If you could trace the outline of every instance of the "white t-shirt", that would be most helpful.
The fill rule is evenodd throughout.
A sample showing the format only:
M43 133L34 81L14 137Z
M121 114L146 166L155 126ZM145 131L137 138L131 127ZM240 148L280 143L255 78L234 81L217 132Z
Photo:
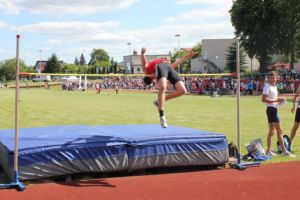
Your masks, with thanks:
M266 82L263 88L263 93L261 94L266 95L267 95L267 98L273 100L277 100L278 96L278 93L277 86L272 86L271 84L267 83ZM274 107L276 108L278 104L278 102L274 102L272 103L268 103L265 105L269 106Z

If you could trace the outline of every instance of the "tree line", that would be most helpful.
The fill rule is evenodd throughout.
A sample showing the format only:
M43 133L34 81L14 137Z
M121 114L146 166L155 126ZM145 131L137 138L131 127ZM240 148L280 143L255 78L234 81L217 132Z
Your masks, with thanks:
M73 64L69 64L63 63L59 60L55 53L53 53L51 57L48 59L47 64L44 71L42 72L49 73L79 73L92 74L113 73L123 73L123 70L117 68L117 61L116 63L112 57L111 60L107 52L103 49L94 49L91 53L91 58L89 62L87 63L83 53L80 55L79 60L76 56Z

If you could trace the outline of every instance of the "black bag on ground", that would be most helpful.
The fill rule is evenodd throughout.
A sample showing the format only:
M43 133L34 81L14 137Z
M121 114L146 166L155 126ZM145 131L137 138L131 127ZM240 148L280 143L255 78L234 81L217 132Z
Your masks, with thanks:
M238 150L236 145L231 142L231 143L228 144L228 147L229 157L232 157L237 158Z
M286 149L287 149L287 151L291 152L291 143L288 135L284 135L283 137L283 141ZM282 153L282 149L280 144L278 140L277 142L277 146L279 154L280 153Z

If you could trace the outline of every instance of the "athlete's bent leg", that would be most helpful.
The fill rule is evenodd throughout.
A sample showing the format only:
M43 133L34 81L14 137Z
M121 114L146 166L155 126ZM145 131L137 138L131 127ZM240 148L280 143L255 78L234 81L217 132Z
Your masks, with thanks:
M164 77L162 77L159 81L160 86L158 94L158 106L159 110L160 122L162 128L167 128L167 124L166 119L164 112L165 100L165 95L167 87L167 79Z
M168 94L165 98L166 101L172 99L183 95L187 93L186 87L185 86L183 82L182 81L178 81L175 85L175 89L176 89L175 91Z
M159 88L158 97L158 106L160 110L164 110L165 102L166 95L167 85L167 79L164 77L162 77L159 81L159 86L160 84Z

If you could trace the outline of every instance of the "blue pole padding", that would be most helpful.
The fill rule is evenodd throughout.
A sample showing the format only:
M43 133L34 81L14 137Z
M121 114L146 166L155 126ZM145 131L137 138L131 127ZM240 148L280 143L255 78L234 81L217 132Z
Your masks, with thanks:
M248 167L251 167L258 166L262 163L260 162L250 162L242 163L241 159L241 155L238 151L237 156L237 161L236 163L231 165L231 167L239 170L244 170Z
M13 188L18 190L19 191L24 191L25 189L25 185L21 182L19 180L18 171L14 171L14 173L13 182L6 184L0 184L0 189L13 189Z
M6 189L11 188L11 184L0 184L0 189Z
M16 182L20 182L19 181L18 171L14 171L13 182L18 183Z
M237 163L240 164L241 162L241 155L238 151L237 156Z
M15 188L19 191L23 191L25 189L25 185L21 182L20 183L19 178L18 171L14 171L14 178Z

